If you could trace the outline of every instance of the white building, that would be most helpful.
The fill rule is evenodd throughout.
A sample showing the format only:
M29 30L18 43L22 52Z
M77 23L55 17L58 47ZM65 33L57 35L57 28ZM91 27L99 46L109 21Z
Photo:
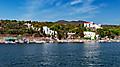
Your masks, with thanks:
M58 34L56 33L58 32L51 30L49 30L51 29L46 26L43 26L43 32L45 32L45 34L52 35Z
M32 24L28 23L23 24L26 25L29 29L32 28L33 30L40 31L40 28L34 27Z
M84 27L92 27L93 23L94 22L84 22Z
M26 23L23 25L25 25L29 28L31 28L31 24L30 23Z
M84 27L93 28L97 29L102 28L101 25L102 24L96 24L92 22L84 22Z
M85 33L84 31L84 38L91 38L89 39L94 40L96 38L98 38L98 34L97 36L95 32L90 32L86 31Z
M68 39L71 38L73 38L73 34L74 35L77 33L68 32L67 35L68 35Z

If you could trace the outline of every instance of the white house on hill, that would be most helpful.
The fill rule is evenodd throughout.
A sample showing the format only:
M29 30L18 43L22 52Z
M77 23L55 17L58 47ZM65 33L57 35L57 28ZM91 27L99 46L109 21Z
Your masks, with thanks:
M98 34L97 36L95 32L90 32L86 31L85 33L84 31L84 38L91 38L89 39L94 40L96 37L97 39L99 35Z
M102 28L101 25L102 24L96 24L92 22L84 22L84 27L97 29Z
M45 32L45 34L52 35L58 34L56 33L58 32L51 30L49 30L51 29L46 26L43 26L43 32Z
M23 25L25 25L29 28L31 28L32 25L30 23L26 23Z

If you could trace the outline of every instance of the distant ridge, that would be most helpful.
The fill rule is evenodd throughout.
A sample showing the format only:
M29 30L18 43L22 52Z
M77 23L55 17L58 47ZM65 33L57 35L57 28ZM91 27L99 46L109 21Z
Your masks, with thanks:
M64 20L52 21L38 21L26 20L11 20L5 19L7 20L1 19L0 18L0 22L19 22L32 23L32 22L35 23L33 22L42 23L52 23L65 24L81 24L87 22L91 22L89 21L79 20L73 21L75 20L71 21ZM101 24L103 28L104 27L109 26L113 27L120 26L120 24ZM96 23L95 22L95 24L96 24Z
M64 24L79 24L87 22L88 21L77 20L79 21L68 21L64 20L60 20L58 21L57 22L57 23Z

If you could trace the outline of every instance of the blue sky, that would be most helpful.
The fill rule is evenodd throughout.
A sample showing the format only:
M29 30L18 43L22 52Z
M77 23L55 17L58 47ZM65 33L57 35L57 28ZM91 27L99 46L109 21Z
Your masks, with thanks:
M120 0L0 0L0 19L8 19L25 20L42 21L49 21L66 20L81 20L92 21L96 23L107 24L120 24Z

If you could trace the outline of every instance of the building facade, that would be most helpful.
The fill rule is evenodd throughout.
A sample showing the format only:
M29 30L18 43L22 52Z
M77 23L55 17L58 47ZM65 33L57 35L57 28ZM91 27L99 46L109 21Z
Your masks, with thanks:
M84 27L96 29L98 29L102 28L101 25L102 24L96 24L92 22L84 22Z
M57 32L52 30L49 30L51 29L46 26L43 26L43 32L48 35L53 35L57 34Z
M84 38L88 38L92 40L93 40L97 39L99 35L98 34L97 36L95 32L90 32L86 31L85 33L84 31Z

